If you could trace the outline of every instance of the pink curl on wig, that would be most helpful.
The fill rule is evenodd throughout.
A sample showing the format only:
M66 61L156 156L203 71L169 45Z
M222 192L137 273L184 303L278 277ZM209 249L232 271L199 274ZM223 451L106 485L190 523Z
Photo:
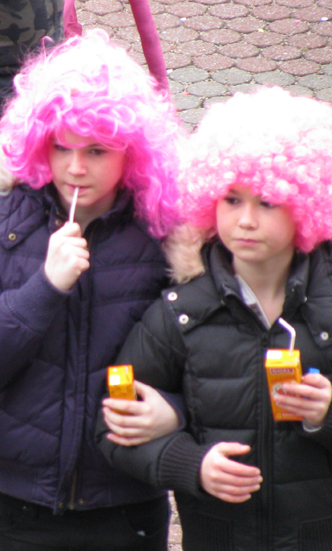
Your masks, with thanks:
M7 104L0 126L8 167L15 175L33 188L39 188L52 181L48 154L50 142L54 136L61 138L67 129L83 137L90 137L103 145L126 150L127 160L121 185L132 192L137 213L145 219L154 235L160 237L166 234L178 217L175 209L177 194L176 185L178 166L177 141L179 133L179 121L167 96L157 91L156 81L151 77L121 48L111 43L106 32L100 30L88 31L85 37L76 36L28 61L14 80L17 95Z
M203 119L198 129L190 138L186 149L182 155L183 170L180 181L182 192L182 214L194 224L211 235L216 234L216 204L219 198L224 197L235 183L250 187L253 193L274 204L287 206L296 226L295 246L303 252L309 252L321 242L332 238L332 107L309 98L294 97L280 88L262 88L253 94L238 93L226 102L213 105Z

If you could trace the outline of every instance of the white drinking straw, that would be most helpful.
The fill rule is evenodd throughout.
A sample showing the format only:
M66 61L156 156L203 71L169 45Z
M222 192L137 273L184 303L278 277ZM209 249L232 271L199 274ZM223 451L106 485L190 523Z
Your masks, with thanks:
M292 356L294 349L296 334L296 333L295 329L282 318L281 317L277 319L279 323L280 324L290 333L290 337L289 352L290 356Z
M79 189L79 187L75 187L74 194L73 192L72 202L70 207L69 216L69 222L73 223L74 221L75 212L76 208L77 201Z

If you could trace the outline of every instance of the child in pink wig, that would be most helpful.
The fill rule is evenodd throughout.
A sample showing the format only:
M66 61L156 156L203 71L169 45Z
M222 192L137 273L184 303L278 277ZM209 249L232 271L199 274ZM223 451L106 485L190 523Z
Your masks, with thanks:
M76 37L29 61L15 78L16 96L8 102L0 125L6 164L17 179L13 189L3 190L0 200L0 343L1 347L0 468L0 550L87 551L167 551L168 513L167 495L110 468L93 441L97 407L103 393L107 366L112 365L129 330L166 284L165 262L158 240L168 232L177 218L176 209L177 141L180 128L172 106L156 88L156 83L120 48L110 43L106 33L95 30L84 38ZM126 430L127 440L135 445L178 428L179 418L171 403L176 397L163 397L151 387L138 383L136 390L142 400L131 403Z
M183 390L189 417L188 428L135 448L126 447L109 429L114 430L111 399L103 400L104 420L97 429L101 448L112 465L160 488L174 488L182 524L184 551L326 551L332 549L332 410L331 406L332 342L332 108L311 99L291 97L287 92L275 88L263 89L252 95L238 94L227 102L211 106L183 157L182 210L193 226L176 230L165 244L175 280L185 282L163 292L163 297L150 307L128 338L117 360L121 363L133 363L137 379L171 392ZM282 393L274 396L275 402L287 412L298 416L299 421L276 422L273 418L264 365L267 349L288 349L289 335L278 321L281 317L296 330L295 346L301 353L303 376L300 384L282 383Z

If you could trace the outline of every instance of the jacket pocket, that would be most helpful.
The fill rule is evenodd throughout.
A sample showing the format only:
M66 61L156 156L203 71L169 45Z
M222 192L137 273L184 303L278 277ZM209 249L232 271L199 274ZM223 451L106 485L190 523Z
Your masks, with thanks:
M332 551L332 517L329 518L307 522L303 523L300 528L299 535L299 551Z
M201 551L205 550L212 551L234 551L232 531L232 523L215 517L210 517L204 514L199 513L196 511L185 510L179 511L183 534L183 541L182 543L183 551Z

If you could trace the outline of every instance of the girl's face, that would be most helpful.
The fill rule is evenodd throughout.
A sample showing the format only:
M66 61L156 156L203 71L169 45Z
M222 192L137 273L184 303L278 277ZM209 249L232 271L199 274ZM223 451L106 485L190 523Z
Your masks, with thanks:
M217 204L217 231L220 238L229 251L233 254L233 262L235 266L237 262L255 264L261 266L271 261L283 264L292 258L294 250L294 241L296 230L295 224L291 217L289 210L285 206L273 205L263 200L260 196L254 195L249 188L238 185L234 185L224 198L220 198Z
M84 138L70 131L66 131L65 136L66 144L59 143L56 139L50 143L49 158L50 166L53 176L53 182L58 191L61 203L68 213L75 188L79 187L77 203L77 219L84 221L85 214L90 219L103 215L111 208L116 196L119 182L122 176L125 162L125 152L114 150L97 143L94 139Z

